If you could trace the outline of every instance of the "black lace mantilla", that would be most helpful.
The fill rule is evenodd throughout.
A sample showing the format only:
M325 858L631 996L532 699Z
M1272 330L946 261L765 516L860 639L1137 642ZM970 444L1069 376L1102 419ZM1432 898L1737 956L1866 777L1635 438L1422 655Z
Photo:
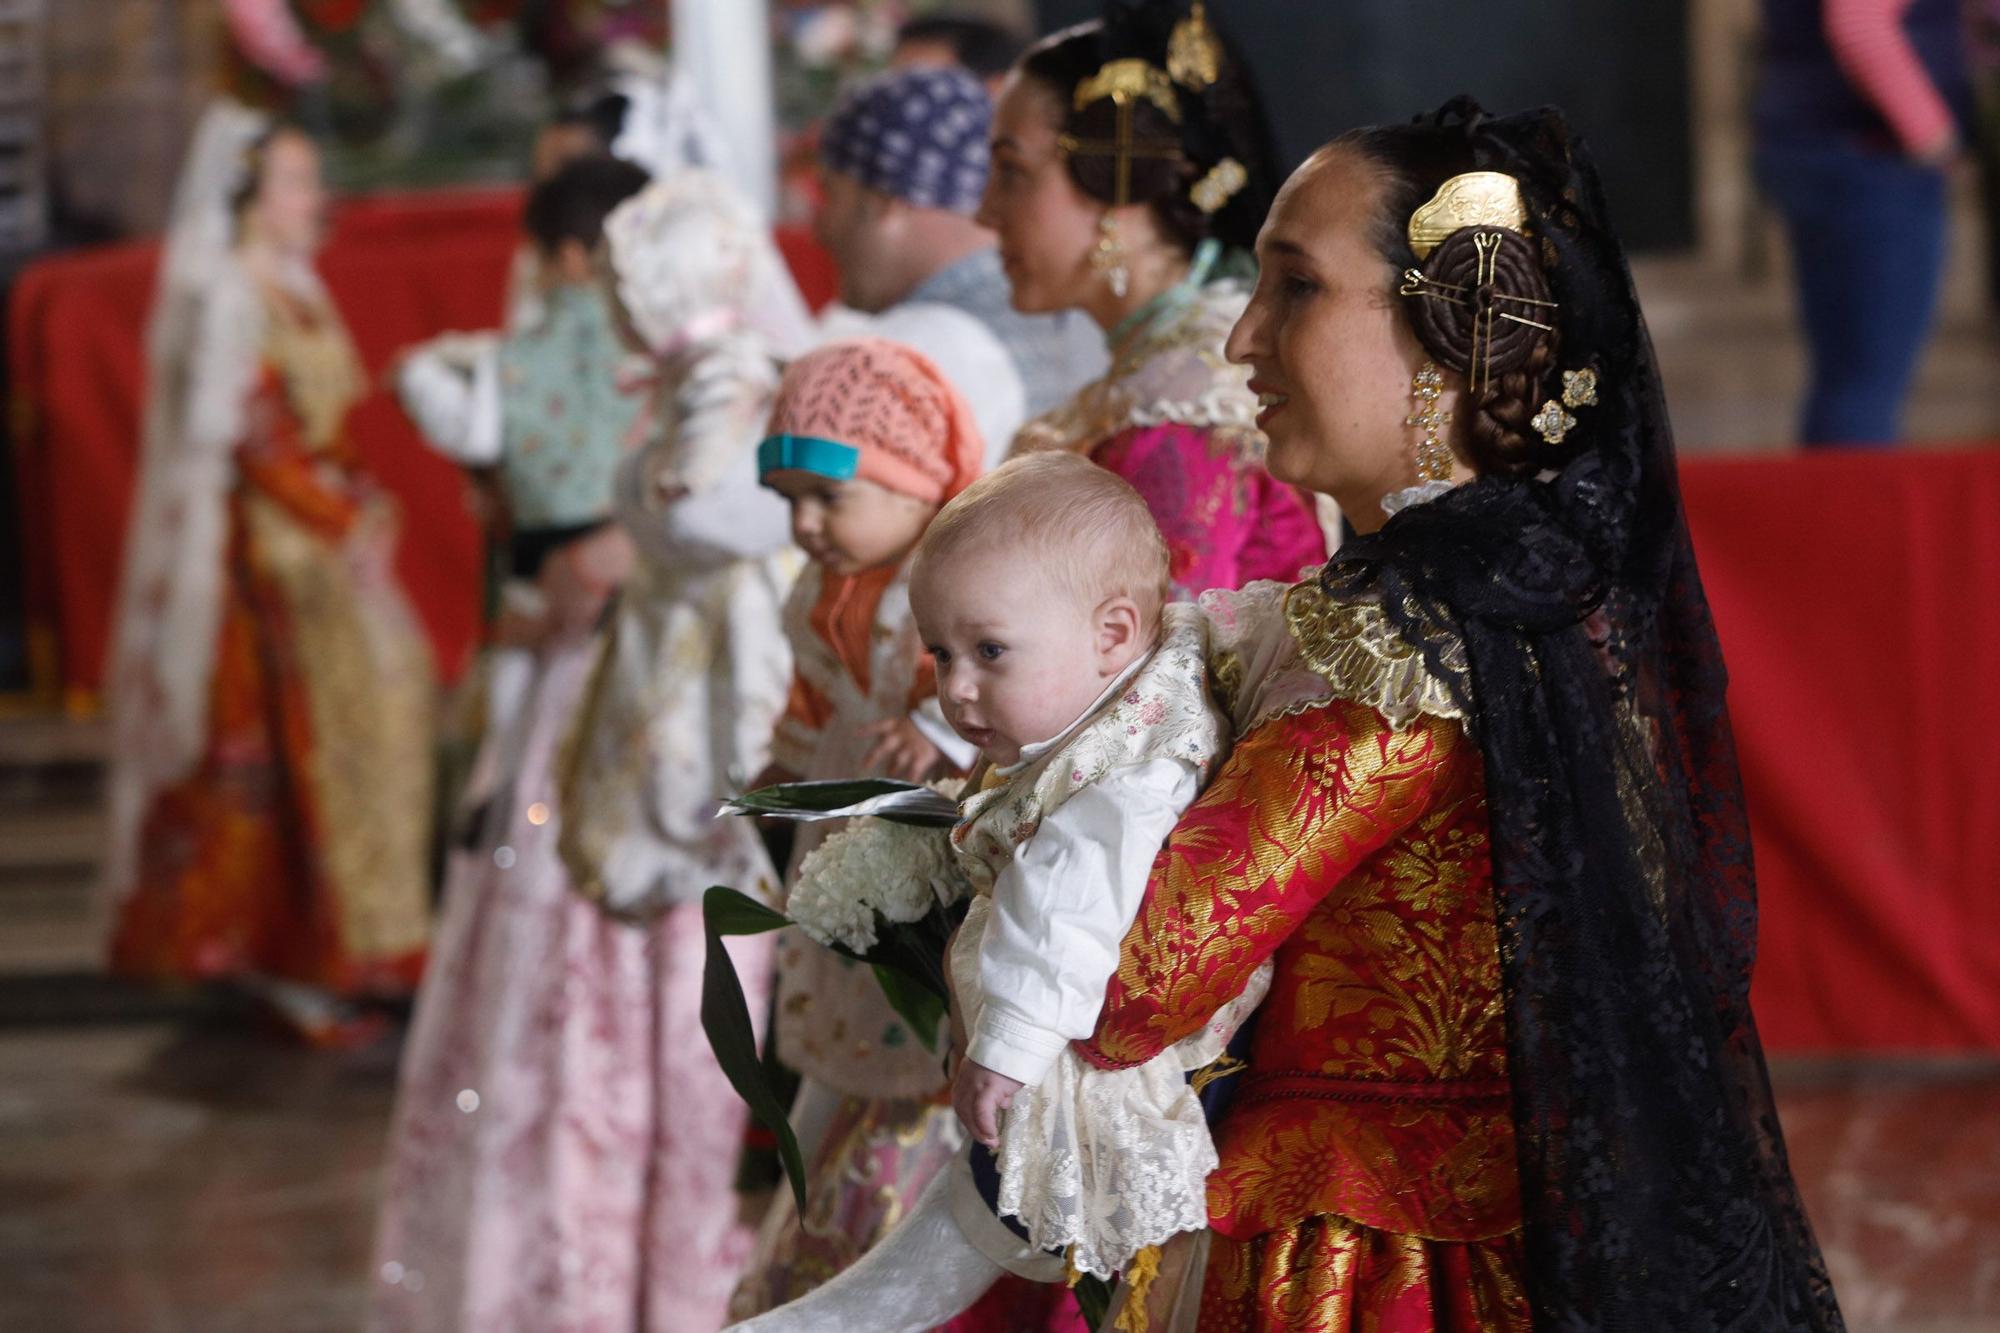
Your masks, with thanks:
M1453 690L1485 755L1532 1303L1536 1329L1759 1333L1844 1326L1792 1179L1748 996L1757 924L1752 856L1726 703L1724 666L1681 510L1673 446L1653 352L1593 166L1554 111L1491 119L1461 98L1412 130L1464 139L1470 169L1501 171L1520 179L1559 313L1563 368L1597 370L1600 403L1577 412L1576 453L1553 478L1485 477L1399 514L1377 533L1349 542L1321 576L1329 595L1374 599Z

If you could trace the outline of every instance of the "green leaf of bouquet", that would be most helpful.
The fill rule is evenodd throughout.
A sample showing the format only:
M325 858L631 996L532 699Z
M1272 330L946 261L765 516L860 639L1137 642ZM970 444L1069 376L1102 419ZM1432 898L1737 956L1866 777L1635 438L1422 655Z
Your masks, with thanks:
M892 966L876 963L872 970L890 1006L928 1050L937 1051L939 1030L946 1011L945 1001L929 987L913 976Z
M1092 1274L1083 1273L1072 1288L1080 1312L1091 1329L1099 1333L1103 1333L1105 1320L1108 1316L1113 1290L1110 1284Z
M725 936L771 929L767 924L745 929L728 929L751 919L744 909L745 902L783 925L786 919L730 888L714 887L703 896L706 954L701 1007L702 1024L721 1069L754 1115L777 1139L780 1157L801 1213L806 1207L805 1167L784 1107L768 1083L766 1068L759 1057L755 1035L741 983L724 940Z
M726 936L753 935L780 929L791 924L790 919L762 902L738 890L723 886L713 886L705 893L703 901L704 920L715 933Z

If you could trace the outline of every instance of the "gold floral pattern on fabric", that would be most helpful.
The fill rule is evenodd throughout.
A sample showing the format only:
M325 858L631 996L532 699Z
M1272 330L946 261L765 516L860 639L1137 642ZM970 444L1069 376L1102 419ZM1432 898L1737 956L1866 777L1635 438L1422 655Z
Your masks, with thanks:
M1266 956L1277 965L1272 988L1261 1009L1247 1074L1216 1137L1221 1166L1209 1179L1211 1223L1219 1233L1245 1238L1330 1212L1378 1229L1445 1240L1474 1240L1502 1234L1520 1223L1495 919L1480 755L1456 722L1422 713L1400 731L1368 705L1340 699L1268 720L1247 736L1165 848L1121 959L1089 1057L1113 1066L1144 1058L1211 1014Z
M367 381L359 356L343 324L323 298L314 301L289 291L272 288L266 291L268 321L265 337L266 356L282 377L286 400L297 421L299 432L310 449L324 449L339 440L349 411L366 393Z
M1327 680L1337 695L1374 707L1394 728L1404 728L1419 714L1456 720L1463 714L1443 680L1429 669L1420 651L1397 633L1379 606L1371 602L1332 598L1315 581L1298 583L1284 597L1284 615L1303 662ZM1448 648L1462 658L1463 646L1454 641Z
M1126 939L1092 1052L1103 1065L1138 1064L1195 1030L1237 992L1258 963L1272 954L1341 879L1418 817L1450 763L1477 762L1457 725L1433 718L1399 733L1387 727L1376 710L1341 699L1320 708L1276 718L1243 739L1203 796L1189 809L1156 863L1145 902Z
M1233 1107L1216 1138L1222 1165L1209 1179L1211 1225L1221 1234L1245 1239L1323 1213L1336 1213L1375 1229L1439 1240L1470 1241L1505 1234L1519 1226L1520 1212L1510 1098L1504 1079L1460 1086L1381 1080L1261 1079L1253 1073L1239 1096L1256 1101Z
M401 602L369 583L392 577L387 569L352 565L345 553L271 500L251 492L241 504L251 561L267 596L282 603L290 636L282 651L295 672L303 723L313 738L293 779L306 787L319 872L335 913L342 949L355 958L394 956L422 949L429 933L428 868L433 766L431 719L435 703L432 666L426 639Z
M1217 1236L1211 1248L1198 1325L1204 1333L1526 1333L1533 1321L1521 1277L1525 1262L1519 1232L1470 1243L1437 1242L1360 1227L1339 1216L1325 1216L1244 1243Z

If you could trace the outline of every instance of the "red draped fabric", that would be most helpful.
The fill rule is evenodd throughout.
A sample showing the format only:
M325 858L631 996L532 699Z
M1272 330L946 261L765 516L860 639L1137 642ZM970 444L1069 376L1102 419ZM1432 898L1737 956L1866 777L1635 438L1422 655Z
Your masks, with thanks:
M1768 1047L1779 1050L2000 1050L2000 765L1992 758L2000 711L2000 449L1832 454L1692 462L1683 467L1685 497L1699 558L1731 673L1731 708L1752 818L1763 911L1754 999Z
M1731 699L1757 843L1764 920L1755 999L1772 1050L2000 1050L2000 765L1987 759L2000 718L2000 450L1904 451L1688 462L1683 468L1687 507L1733 678ZM136 455L142 333L157 253L152 246L130 246L42 261L20 275L9 314L18 470L33 621L67 700L88 708L100 680ZM371 370L379 372L398 348L442 330L495 325L519 197L498 193L357 201L346 206L322 267ZM370 466L403 499L406 535L399 568L448 670L463 666L478 621L478 544L455 469L423 448L384 394L361 408L353 430ZM814 305L831 295L832 270L807 239L779 236Z

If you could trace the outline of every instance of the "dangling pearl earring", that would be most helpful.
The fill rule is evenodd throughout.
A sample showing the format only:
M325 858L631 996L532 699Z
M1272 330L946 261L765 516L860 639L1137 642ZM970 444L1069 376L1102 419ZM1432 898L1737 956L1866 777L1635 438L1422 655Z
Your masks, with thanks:
M1404 509L1433 499L1451 490L1454 458L1442 434L1451 425L1452 413L1441 410L1439 405L1443 390L1443 376L1434 362L1426 361L1413 378L1411 391L1417 407L1406 417L1405 424L1421 431L1414 458L1417 484L1391 492L1379 502L1384 513L1392 516Z
M1098 224L1099 238L1090 256L1091 267L1105 276L1113 295L1123 300L1129 290L1129 272L1126 265L1126 256L1117 234L1117 221L1111 213L1107 212L1101 216Z
M1420 428L1422 434L1417 446L1415 458L1417 478L1420 483L1450 482L1454 458L1440 433L1451 424L1452 414L1439 409L1443 386L1442 373L1434 362L1426 361L1413 378L1412 394L1417 404L1416 410L1406 419L1406 425Z

